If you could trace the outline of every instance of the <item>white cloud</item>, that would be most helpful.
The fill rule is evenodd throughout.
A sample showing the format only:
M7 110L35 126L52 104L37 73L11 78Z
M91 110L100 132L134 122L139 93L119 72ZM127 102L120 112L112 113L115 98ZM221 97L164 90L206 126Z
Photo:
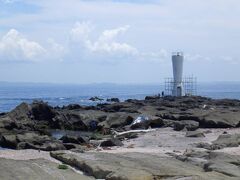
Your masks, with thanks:
M46 51L39 43L32 41L29 40L23 37L17 30L13 29L11 29L7 34L3 36L0 42L0 60L5 61L37 61L41 59L39 58L42 58L46 52Z
M90 40L90 38L93 28L92 24L88 22L77 22L74 27L70 32L70 38L72 42L77 43L77 42L81 45L80 47L84 48L89 52L96 56L97 54L101 55L122 56L130 55L134 55L137 53L137 49L127 43L122 43L117 41L116 39L119 35L123 34L128 30L129 26L125 26L114 29L104 30L100 35L95 41Z
M71 41L76 42L84 42L88 40L89 36L89 35L93 29L93 27L91 23L89 22L76 22L74 26L71 30L70 33L70 37Z
M76 22L74 26L70 32L70 39L72 44L70 46L73 48L68 52L72 53L77 52L81 56L80 59L87 54L87 59L103 59L106 61L114 61L120 58L125 59L129 59L139 61L163 62L169 57L168 53L165 49L161 49L155 52L141 52L138 48L133 46L126 42L120 42L121 36L127 32L130 27L129 25L123 26L117 28L104 30L96 39L97 40L92 40L93 34L94 29L92 24L88 22Z

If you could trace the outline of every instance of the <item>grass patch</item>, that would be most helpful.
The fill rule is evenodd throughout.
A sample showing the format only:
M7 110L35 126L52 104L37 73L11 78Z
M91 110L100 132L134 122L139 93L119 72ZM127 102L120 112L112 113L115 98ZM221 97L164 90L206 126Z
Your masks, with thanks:
M58 164L58 169L60 169L64 170L68 169L68 166L64 164L60 164L59 166Z

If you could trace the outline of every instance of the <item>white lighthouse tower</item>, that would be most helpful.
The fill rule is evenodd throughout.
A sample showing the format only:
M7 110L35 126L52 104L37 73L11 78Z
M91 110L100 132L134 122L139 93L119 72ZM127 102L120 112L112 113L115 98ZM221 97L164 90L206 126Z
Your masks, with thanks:
M183 63L184 57L182 52L176 52L172 54L172 58L173 72L173 84L172 95L175 96L183 96L185 95L184 91L183 80Z

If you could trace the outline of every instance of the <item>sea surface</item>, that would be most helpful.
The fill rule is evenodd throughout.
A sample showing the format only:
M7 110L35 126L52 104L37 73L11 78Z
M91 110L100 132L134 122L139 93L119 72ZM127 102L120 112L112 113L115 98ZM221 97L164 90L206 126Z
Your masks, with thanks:
M92 105L96 105L97 102L93 102L88 99L93 96L97 96L105 99L107 98L116 97L121 100L132 99L144 99L145 96L150 95L154 95L160 93L164 90L164 84L144 85L127 85L105 84L78 85L70 85L48 84L21 83L8 83L2 82L0 85L0 112L7 112L11 110L21 103L24 102L30 103L34 100L42 100L47 102L53 106L61 106L71 104ZM197 95L205 96L219 99L223 98L240 99L240 82L210 82L208 83L198 83L197 90Z

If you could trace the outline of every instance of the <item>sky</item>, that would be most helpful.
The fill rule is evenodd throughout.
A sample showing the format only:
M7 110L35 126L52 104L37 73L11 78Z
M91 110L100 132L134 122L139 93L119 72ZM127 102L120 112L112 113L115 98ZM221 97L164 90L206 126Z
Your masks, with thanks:
M184 76L196 76L199 81L240 81L240 52L239 48L240 38L240 0L234 0L66 0L0 0L0 81L19 82L73 83L77 84L100 83L126 83L143 84L162 83L166 77L172 77L171 53L177 51L184 51Z

